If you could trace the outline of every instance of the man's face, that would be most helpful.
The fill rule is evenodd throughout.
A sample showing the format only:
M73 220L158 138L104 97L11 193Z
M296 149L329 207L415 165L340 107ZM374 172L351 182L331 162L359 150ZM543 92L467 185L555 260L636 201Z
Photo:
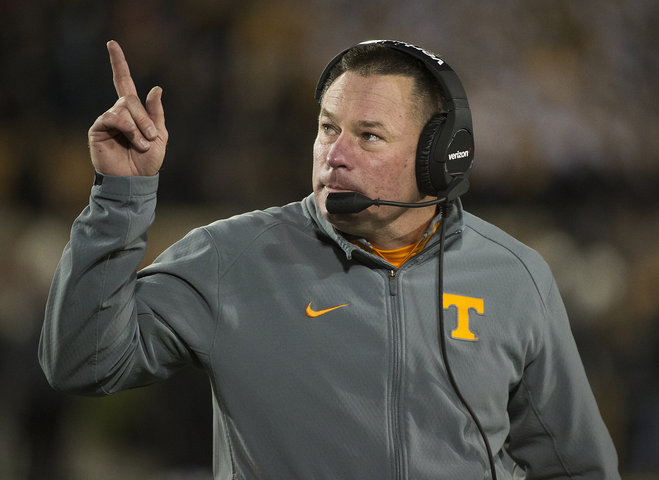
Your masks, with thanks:
M364 237L372 241L381 233L391 237L410 234L410 229L418 229L420 221L426 225L434 212L434 208L410 209L373 206L358 214L329 214L325 206L327 195L332 192L355 191L370 197L405 202L416 202L422 199L416 184L415 173L415 159L418 140L424 123L415 112L412 78L401 75L380 75L362 76L353 72L346 72L336 79L326 92L322 100L317 137L314 144L313 187L316 200L324 217L343 232Z

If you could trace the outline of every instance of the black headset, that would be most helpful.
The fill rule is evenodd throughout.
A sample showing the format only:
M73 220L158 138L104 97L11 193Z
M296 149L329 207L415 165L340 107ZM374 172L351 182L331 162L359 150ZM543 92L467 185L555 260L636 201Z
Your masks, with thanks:
M320 101L332 70L341 60L347 52L356 47L371 44L379 44L407 54L420 61L438 82L444 96L444 108L446 112L433 115L423 129L418 142L416 158L416 179L419 190L426 195L437 196L445 196L450 201L465 193L469 187L468 177L473 164L474 146L472 119L465 91L456 73L441 58L419 47L403 42L391 40L373 40L354 45L343 51L330 61L323 71L318 81L315 93L316 100Z

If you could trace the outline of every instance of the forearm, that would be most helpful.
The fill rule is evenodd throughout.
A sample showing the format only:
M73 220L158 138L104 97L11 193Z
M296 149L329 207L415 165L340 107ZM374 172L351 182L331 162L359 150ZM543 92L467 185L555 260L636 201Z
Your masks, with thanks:
M103 186L94 186L89 205L74 222L70 240L64 251L56 272L48 299L39 350L40 363L50 383L56 388L80 393L95 394L107 393L103 383L125 370L137 329L137 311L135 295L136 270L143 257L146 246L146 232L153 219L156 200L157 177L138 177L131 179L116 177L105 177Z

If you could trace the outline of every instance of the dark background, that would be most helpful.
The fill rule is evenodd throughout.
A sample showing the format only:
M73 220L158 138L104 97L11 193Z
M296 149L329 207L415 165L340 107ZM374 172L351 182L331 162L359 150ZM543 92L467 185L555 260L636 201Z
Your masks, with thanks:
M47 386L36 361L37 344L48 287L72 222L86 203L93 174L87 151L87 129L115 100L105 43L113 38L122 44L142 96L154 85L162 85L170 143L162 173L156 224L151 231L148 260L191 228L231 214L300 199L310 192L311 154L317 111L313 91L318 74L330 58L348 45L371 38L396 38L439 52L459 74L468 93L474 121L477 152L471 191L463 198L465 207L537 249L551 265L566 303L591 384L619 452L625 479L659 479L659 192L658 38L659 3L649 0L518 1L356 0L128 1L0 0L0 479L210 479L211 439L210 391L202 375L192 369L164 383L98 400L53 393Z

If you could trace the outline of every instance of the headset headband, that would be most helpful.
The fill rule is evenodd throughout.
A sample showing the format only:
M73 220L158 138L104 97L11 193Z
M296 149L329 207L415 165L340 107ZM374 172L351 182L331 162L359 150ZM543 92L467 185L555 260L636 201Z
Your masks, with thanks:
M320 100L328 77L331 71L341 60L347 52L358 46L372 44L379 44L408 54L421 61L436 79L439 83L445 96L446 105L443 105L447 111L453 110L455 108L468 108L467 96L463 87L457 75L446 62L434 54L416 46L403 42L392 40L370 40L352 46L344 50L337 55L330 61L321 74L316 87L315 96L316 100Z

